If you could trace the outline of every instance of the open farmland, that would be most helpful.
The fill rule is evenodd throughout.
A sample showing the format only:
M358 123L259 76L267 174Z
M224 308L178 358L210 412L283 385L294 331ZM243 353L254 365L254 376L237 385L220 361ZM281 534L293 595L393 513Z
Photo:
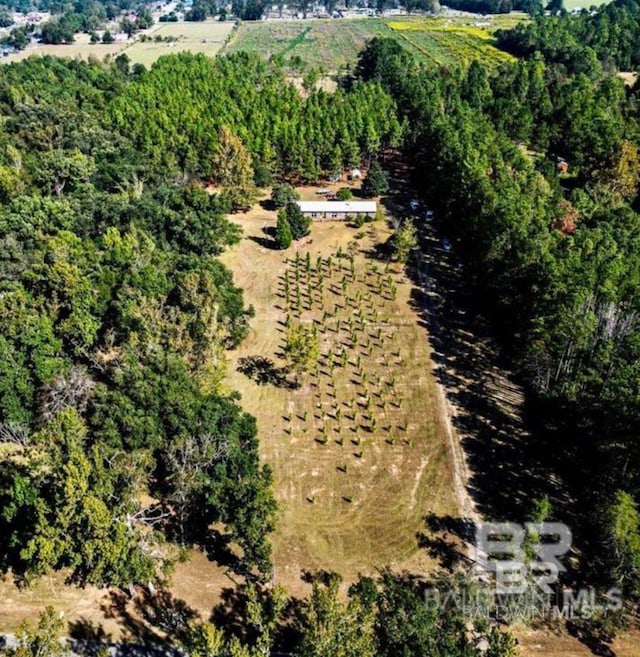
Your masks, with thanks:
M8 63L15 62L23 60L31 56L50 56L87 59L90 57L94 57L100 60L107 56L114 56L124 51L127 47L127 43L120 41L110 44L91 44L89 40L90 38L88 34L78 34L75 38L75 42L71 44L62 44L58 45L44 44L30 45L24 50L10 55L10 56L2 58L1 62Z
M137 39L131 42L120 40L111 44L91 44L89 34L76 34L74 43L61 45L36 44L1 60L6 63L19 61L33 55L43 56L48 55L62 57L87 59L91 56L101 60L108 56L115 56L121 53L126 53L133 63L141 63L149 68L160 56L185 51L204 54L208 56L215 56L221 48L234 27L233 22L223 23L214 20L205 22L189 22L156 24L146 34L150 39L144 42ZM171 41L155 41L157 37L176 39Z
M76 34L76 42L68 45L50 45L38 44L4 59L5 62L19 61L34 54L86 59L91 56L101 60L108 55L114 56L124 52L132 61L149 67L162 55L186 51L212 56L242 51L256 53L268 60L272 56L280 57L286 62L298 56L305 65L333 72L353 66L360 51L369 40L377 36L395 38L420 61L445 65L478 59L489 65L496 65L514 58L494 46L492 32L499 28L512 26L525 18L521 13L502 16L483 17L480 24L476 17L446 16L435 18L413 17L396 17L392 19L369 18L337 20L279 21L246 22L241 24L236 35L231 35L235 24L212 21L157 24L147 32L148 40L121 41L111 44L90 44L88 34ZM155 39L170 37L171 41Z
M444 64L479 59L491 66L513 58L496 48L493 43L492 32L501 27L508 27L525 18L521 13L507 16L485 17L479 27L477 18L451 16L435 18L405 17L390 19L367 18L363 19L299 21L276 21L243 24L223 52L247 51L257 53L266 58L274 56L287 60L296 56L309 66L331 71L355 64L359 52L369 39L379 36L395 38L420 61Z
M390 32L384 22L374 19L341 21L319 20L307 21L278 21L247 23L241 24L237 34L225 49L225 52L247 51L259 54L267 59L273 56L289 57L298 56L307 64L314 67L321 67L327 70L335 70L354 63L357 55L367 41L376 36L389 36Z
M493 38L489 30L489 25L481 27L448 21L444 22L437 19L389 21L388 25L403 45L420 59L441 65L454 64L458 62L469 62L477 58L487 65L497 65L514 59L511 55L500 50L493 45Z
M606 4L610 4L611 0L564 0L563 4L564 8L570 11L574 9L589 9L592 7L599 7Z
M232 22L224 23L216 21L209 21L205 22L194 22L168 23L162 24L152 32L152 37L173 37L176 41L167 42L153 41L137 42L128 47L125 51L133 63L141 63L148 67L152 65L160 56L185 51L196 53L201 53L208 56L215 56L221 48L234 26Z

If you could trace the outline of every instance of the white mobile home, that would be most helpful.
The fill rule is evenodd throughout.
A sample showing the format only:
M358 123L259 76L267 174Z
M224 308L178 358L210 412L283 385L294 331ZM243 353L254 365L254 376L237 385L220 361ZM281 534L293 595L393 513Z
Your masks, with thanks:
M304 215L310 217L316 221L335 221L346 220L350 218L354 218L359 215L367 217L376 217L377 205L375 201L296 201Z

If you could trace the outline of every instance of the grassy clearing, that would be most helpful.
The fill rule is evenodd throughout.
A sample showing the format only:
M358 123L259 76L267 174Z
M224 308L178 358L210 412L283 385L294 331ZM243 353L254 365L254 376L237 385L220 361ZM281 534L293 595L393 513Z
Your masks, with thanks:
M410 17L391 19L378 19L374 18L339 20L327 20L249 23L242 24L236 36L226 48L224 52L236 52L242 50L259 53L264 57L279 56L285 57L298 56L308 65L332 71L354 64L360 51L369 39L378 36L396 38L421 61L449 64L476 58L493 65L513 58L494 47L491 33L501 27L507 27L527 18L521 14L512 16L483 18L480 27L477 19L455 17L437 18Z
M568 11L577 8L581 8L588 9L592 7L599 7L605 4L609 4L612 0L564 0L563 5Z
M297 596L308 593L308 585L301 581L302 571L324 568L341 572L348 580L384 564L422 574L434 565L419 545L415 534L425 531L424 516L431 511L440 514L457 514L450 460L426 334L411 303L412 286L399 268L386 266L371 255L373 247L390 236L390 229L381 221L356 229L340 222L313 225L311 236L285 253L271 249L262 227L275 225L275 214L257 207L247 214L233 217L245 229L245 239L222 257L256 311L249 336L230 357L226 386L241 391L243 407L257 417L262 456L274 469L280 514L274 540L275 578ZM11 630L26 617L32 618L47 604L54 604L70 621L92 622L116 638L127 628L107 590L88 587L83 590L64 585L63 573L38 580L31 589L19 590L7 579L0 584L0 630ZM304 376L299 390L259 384L236 369L242 357L258 356L272 359L278 369L286 364L278 355L282 349L287 312L295 322L319 326L322 356L317 371ZM177 564L170 592L206 617L233 580L201 554L193 553L188 562ZM296 255L301 297L300 313L297 308ZM285 277L289 278L289 300L284 290ZM312 263L307 273L306 253ZM313 191L307 189L306 198L313 198Z
M258 210L236 219L248 237L222 258L257 311L249 337L233 356L228 375L229 387L241 391L243 406L257 418L263 459L273 467L281 513L274 541L276 578L296 592L302 570L333 569L348 579L388 563L421 572L430 567L429 559L419 548L415 534L425 530L424 517L430 511L440 514L457 514L450 463L426 335L411 304L411 285L399 268L389 266L370 255L375 245L387 239L391 231L380 221L357 230L341 222L313 224L311 236L287 252L272 250L261 227L275 225L274 213ZM278 372L287 365L282 357L287 315L291 322L317 327L321 348L320 360L297 389L260 383L237 370L250 357L269 358Z
M160 56L185 51L204 54L208 56L215 56L219 51L233 28L233 23L224 23L209 21L200 23L191 22L163 24L153 31L152 36L174 37L178 40L174 42L137 42L129 46L125 51L134 63L140 63L150 67Z
M157 36L177 38L176 42L135 41L131 43L123 41L111 44L91 44L89 35L85 34L76 35L76 40L73 44L63 45L46 45L40 44L32 46L21 52L2 58L2 62L8 63L22 60L30 56L40 56L49 55L62 57L87 59L92 56L100 60L107 56L115 56L123 52L127 54L133 63L141 63L149 67L162 55L186 51L214 56L218 53L233 28L234 24L208 21L200 23L175 23L157 24L147 32L153 39Z
M39 44L34 46L30 46L23 51L4 57L0 60L4 63L8 63L20 61L32 56L54 56L74 59L79 58L86 60L90 57L94 57L100 60L109 55L114 56L127 49L127 42L119 42L111 44L90 44L89 39L91 38L86 34L78 34L74 43L66 45L53 45Z

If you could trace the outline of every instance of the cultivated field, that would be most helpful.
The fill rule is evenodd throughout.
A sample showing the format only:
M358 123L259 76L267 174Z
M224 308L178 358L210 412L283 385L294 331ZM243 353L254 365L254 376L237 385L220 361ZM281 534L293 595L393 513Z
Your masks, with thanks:
M314 223L310 236L284 252L275 250L264 229L275 226L275 213L257 209L235 219L245 231L246 239L222 257L256 311L250 335L233 356L228 375L228 387L241 391L243 406L257 418L263 459L273 467L281 514L274 540L276 577L296 593L303 570L332 569L349 578L387 564L423 572L432 566L425 550L419 550L417 534L425 531L425 514L457 515L457 503L444 427L444 413L433 376L427 337L411 301L412 287L399 266L391 266L371 255L375 246L389 237L390 230L382 220L357 229L342 222ZM287 322L317 329L321 356L296 390L283 381L278 385L260 382L256 364L281 378L284 374L283 348Z
M492 64L510 60L511 56L495 48L491 34L496 29L510 26L526 18L523 14L512 14L507 16L483 17L480 27L478 18L451 16L434 18L414 17L399 17L392 19L371 18L340 20L284 21L243 23L223 52L235 52L243 50L258 53L263 57L280 56L286 60L297 55L307 65L333 71L355 64L359 52L369 39L378 36L395 38L420 60L445 64L476 59Z
M309 21L279 21L243 23L234 37L224 51L229 53L243 51L257 53L267 59L273 56L281 56L287 59L292 56L298 56L307 64L314 67L322 67L329 72L354 63L358 53L368 40L376 36L390 36L390 31L383 22L375 19L355 19L342 21L317 20Z

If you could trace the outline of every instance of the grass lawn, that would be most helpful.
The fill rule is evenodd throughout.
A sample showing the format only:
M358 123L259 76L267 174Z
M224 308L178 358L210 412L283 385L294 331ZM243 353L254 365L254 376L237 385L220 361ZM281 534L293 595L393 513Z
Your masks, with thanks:
M129 46L125 52L131 59L133 63L140 63L150 67L160 56L185 51L204 54L208 56L215 56L223 45L225 40L233 28L232 22L222 23L215 21L200 22L166 23L153 30L152 36L174 37L178 40L174 42L157 42L153 41L137 42Z
M259 208L233 219L245 230L245 240L221 257L256 310L250 334L231 358L227 384L242 393L242 405L257 418L263 460L273 466L280 512L274 543L276 578L296 593L301 586L300 575L304 570L333 569L348 579L387 564L422 572L432 567L428 555L418 547L416 534L425 530L424 516L430 512L457 515L449 454L443 428L443 413L433 377L427 336L411 303L412 286L399 265L388 266L370 254L375 246L389 237L391 231L382 220L357 229L342 222L313 223L311 235L284 252L273 249L262 227L275 226L275 214ZM282 356L287 315L293 323L318 327L321 350L319 364L303 377L299 389L259 383L237 369L249 357L269 358L278 371L287 366Z
M372 18L340 20L279 21L243 23L234 37L223 52L235 52L243 50L258 53L266 59L274 55L287 59L293 56L299 56L305 64L331 71L355 64L359 52L369 39L379 36L395 38L420 60L444 64L476 58L493 65L513 58L494 47L491 33L501 27L508 27L527 18L522 14L512 14L505 16L483 17L481 27L477 26L478 18L446 17L431 18L417 17L397 17L388 19Z

